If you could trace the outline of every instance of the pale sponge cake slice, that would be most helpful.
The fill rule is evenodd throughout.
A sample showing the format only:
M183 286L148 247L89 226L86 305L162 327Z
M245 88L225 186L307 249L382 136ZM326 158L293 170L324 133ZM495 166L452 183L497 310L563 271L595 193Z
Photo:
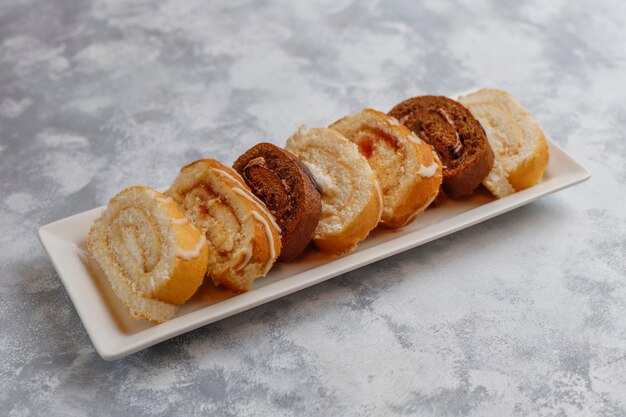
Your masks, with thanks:
M335 255L340 255L350 251L374 229L379 221L382 210L382 198L376 176L365 158L360 154L357 146L335 130L327 128L308 129L301 127L294 135L287 140L286 149L292 153L309 169L320 190L322 206L320 220L313 236L313 241L321 251Z
M281 252L280 228L264 203L255 196L236 171L214 159L207 159L194 162L182 168L179 175L166 193L180 206L187 216L206 237L209 247L207 274L215 284L239 293L249 290L254 280L267 274Z
M144 318L154 322L163 322L174 316L177 306L187 301L202 283L207 268L208 250L206 239L188 220L171 199L149 187L133 186L124 190L114 197L100 216L93 224L88 235L88 249L105 274L114 292L129 309L134 318Z
M381 222L388 227L393 228L402 227L414 220L421 212L425 210L437 195L442 181L442 164L430 145L420 139L394 118L372 109L366 109L358 113L342 118L331 126L357 145L361 153L365 157L376 174L382 190L384 205Z
M539 126L525 109L517 102L513 96L503 91L494 89L481 89L458 99L482 125L494 154L494 165L488 176L483 180L483 184L497 197L501 198L534 185L541 181L549 158L547 141L544 134Z

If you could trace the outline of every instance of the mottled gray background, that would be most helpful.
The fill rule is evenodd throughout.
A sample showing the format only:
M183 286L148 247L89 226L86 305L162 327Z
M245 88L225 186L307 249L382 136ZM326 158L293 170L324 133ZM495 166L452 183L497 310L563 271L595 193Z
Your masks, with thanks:
M626 415L626 295L625 246L626 10L624 1L387 1L332 0L303 2L171 0L0 0L0 414L9 416L56 415L386 415ZM387 111L395 102L417 93L452 93L476 86L496 86L514 93L540 122L547 133L593 173L590 181L474 227L164 343L117 362L105 362L96 354L68 297L35 235L38 226L102 204L123 187L133 184L159 186L172 181L181 165L207 155L229 162L261 138L281 144L300 124L323 125L367 105Z

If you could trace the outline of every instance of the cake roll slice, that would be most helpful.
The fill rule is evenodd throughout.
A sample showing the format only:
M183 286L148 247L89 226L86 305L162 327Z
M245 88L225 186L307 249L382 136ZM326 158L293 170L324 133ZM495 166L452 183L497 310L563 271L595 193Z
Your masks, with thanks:
M437 155L433 151L431 146L421 140L395 119L375 110L366 109L358 113L342 118L331 126L357 145L360 152L366 159L376 174L381 187L383 198L383 209L381 223L390 228L399 228L412 222L436 197L442 181L442 166Z
M257 197L264 202L274 217L281 230L281 237L282 249L278 260L283 261L292 260L302 253L310 241L319 221L321 210L321 199L320 194L309 171L293 154L270 143L260 143L247 151L236 160L233 167L243 178L246 183Z
M109 204L92 226L88 234L88 249L106 276L114 292L128 308L133 317L147 319L154 322L163 322L174 316L177 307L189 299L201 284L207 270L208 248L205 237L181 212L171 198L147 187L133 186L124 190L110 200Z
M461 104L444 96L423 96L412 98L398 104L388 114L394 117L402 124L417 134L420 138L433 146L443 165L443 188L448 196L452 198L457 198L471 194L482 182L492 169L494 157L485 133L480 124L469 111Z
M382 198L376 176L365 158L359 152L357 146L335 130L326 128L307 129L303 127L287 140L286 148L298 158L308 168L319 188L321 196L321 213L320 220L313 235L313 241L321 251L335 255L344 254L354 249L359 242L366 238L379 222L382 211Z
M249 290L254 280L267 274L281 252L280 228L264 203L257 198L236 171L214 159L207 159L194 162L182 168L179 175L166 193L179 205L186 215L205 236L209 246L207 274L215 284L229 289L235 292L244 292Z
M485 130L487 138L494 153L494 165L487 177L483 180L483 184L497 197L501 198L534 185L541 181L549 160L547 140L540 127L531 116L517 101L513 96L503 91L494 89L482 89L459 98L459 102L463 104L481 124Z

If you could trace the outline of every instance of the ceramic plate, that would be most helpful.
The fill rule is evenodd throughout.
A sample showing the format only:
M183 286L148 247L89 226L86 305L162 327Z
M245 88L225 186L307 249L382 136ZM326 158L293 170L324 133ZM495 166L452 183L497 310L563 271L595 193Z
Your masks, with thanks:
M441 207L428 210L409 226L399 230L376 229L355 251L341 258L333 259L312 249L293 263L277 263L267 277L257 280L249 292L238 295L204 284L193 298L179 309L176 316L168 322L156 325L142 320L134 320L113 293L106 278L86 250L86 236L90 226L103 207L84 212L41 227L38 233L40 241L50 257L97 351L104 359L113 360L135 352L194 329L249 309L379 260L466 228L529 203L538 198L586 180L590 174L555 144L550 141L550 161L541 184L498 200L483 192L463 200L450 200Z

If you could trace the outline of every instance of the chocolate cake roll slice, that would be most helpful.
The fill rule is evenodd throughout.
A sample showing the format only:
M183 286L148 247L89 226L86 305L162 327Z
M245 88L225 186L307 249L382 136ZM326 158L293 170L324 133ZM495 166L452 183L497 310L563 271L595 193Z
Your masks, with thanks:
M291 153L270 143L260 143L241 155L233 165L234 169L240 174L256 196L263 201L274 216L281 230L282 251L279 260L286 261L293 259L302 253L311 239L319 221L321 209L321 201L320 194L315 183L306 167Z
M388 114L413 131L421 138L433 146L443 164L443 188L448 196L455 198L470 194L479 186L492 169L494 160L493 153L482 126L463 105L446 97L440 96L422 96L409 99L396 105Z

